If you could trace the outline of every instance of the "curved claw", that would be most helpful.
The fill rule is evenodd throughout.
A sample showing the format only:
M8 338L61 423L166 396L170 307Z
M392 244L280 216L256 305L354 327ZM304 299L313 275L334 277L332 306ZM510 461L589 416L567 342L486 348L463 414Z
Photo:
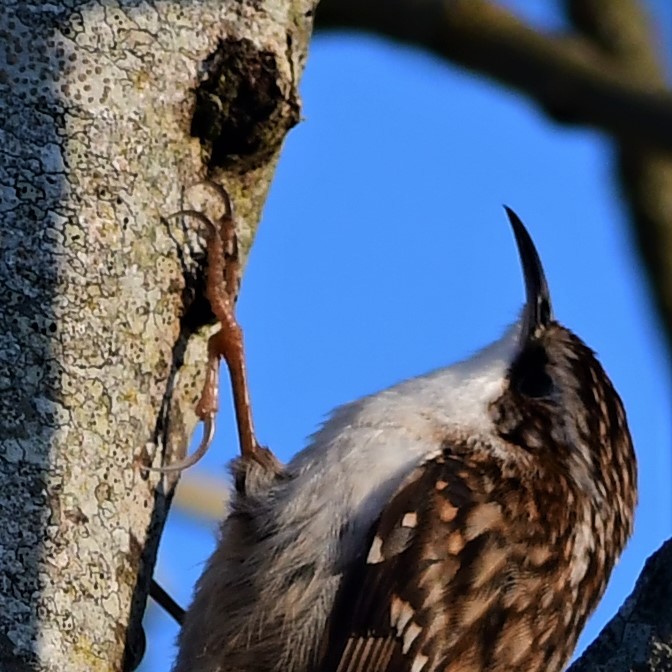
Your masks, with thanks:
M207 247L207 267L205 293L215 317L221 326L220 330L211 336L208 342L208 370L201 398L196 408L197 413L204 423L204 436L196 451L177 464L148 470L159 471L165 473L181 471L195 464L204 456L212 442L214 434L214 416L218 397L217 380L220 358L224 357L229 370L242 459L253 460L266 469L280 474L281 466L271 451L262 447L257 443L253 427L247 381L242 333L235 317L234 305L240 281L240 263L238 254L236 230L231 199L225 188L209 179L190 186L202 185L211 190L223 201L225 211L214 223L202 212L192 209L185 209L168 216L172 218L183 216L193 217L206 226L210 235Z
M184 209L166 216L165 219L168 220L183 216L195 217L197 220L206 225L211 236L217 236L217 229L211 220L203 213L199 211L191 209Z
M225 211L224 216L229 218L233 217L233 206L229 195L226 189L222 185L210 180L204 180L190 185L190 187L201 186L207 187L214 193L221 198L225 206Z
M160 467L151 467L143 466L142 469L148 472L150 471L164 473L169 473L180 472L191 467L197 463L204 457L213 441L215 430L215 423L214 418L207 418L203 420L204 431L203 437L198 447L192 454L187 456L182 460L174 464Z

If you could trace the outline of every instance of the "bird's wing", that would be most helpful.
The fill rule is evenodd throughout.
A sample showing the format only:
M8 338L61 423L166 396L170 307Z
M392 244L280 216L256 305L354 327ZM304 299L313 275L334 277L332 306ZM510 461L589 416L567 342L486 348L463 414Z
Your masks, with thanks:
M469 466L460 458L443 455L416 469L398 490L374 526L369 552L344 579L322 646L321 660L318 669L322 672L452 672L479 670L550 669L543 666L553 652L549 646L560 646L555 635L558 615L568 608L561 596L542 590L547 562L558 562L543 546L535 546L535 539L544 544L543 512L530 510L526 520L513 529L506 506L499 502L502 473L489 473L484 464ZM514 509L526 500L524 486L514 493ZM545 613L556 609L555 621L546 618ZM529 600L546 600L542 609Z

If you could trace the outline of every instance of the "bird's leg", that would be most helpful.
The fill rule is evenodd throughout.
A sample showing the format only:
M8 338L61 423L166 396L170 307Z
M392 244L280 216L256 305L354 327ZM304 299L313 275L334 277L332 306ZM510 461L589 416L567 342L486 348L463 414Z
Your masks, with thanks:
M195 452L177 464L160 468L161 472L180 471L193 465L205 455L214 437L215 421L219 398L219 369L220 357L225 359L229 371L241 453L242 462L255 462L264 469L276 473L281 472L281 465L271 451L258 443L254 430L247 378L242 330L235 317L235 302L240 287L241 271L236 230L231 201L224 187L212 182L202 184L214 191L223 201L225 208L224 214L213 224L203 213L193 210L183 210L174 216L186 215L194 217L206 225L208 229L207 250L207 267L205 293L213 313L220 325L220 330L211 336L208 342L208 359L203 390L195 411L204 424L203 439Z

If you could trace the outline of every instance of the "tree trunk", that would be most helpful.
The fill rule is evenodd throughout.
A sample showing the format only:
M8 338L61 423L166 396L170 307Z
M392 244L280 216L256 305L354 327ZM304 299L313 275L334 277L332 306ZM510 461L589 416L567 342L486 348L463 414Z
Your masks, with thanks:
M119 670L131 667L141 655L140 626L158 543L174 482L156 473L143 474L137 464L159 466L183 456L196 419L192 408L200 390L205 359L205 333L189 337L213 318L202 295L204 238L197 222L163 219L183 207L184 188L208 176L227 186L236 207L243 253L249 248L284 136L299 119L298 79L303 69L312 21L312 0L122 0L101 2L4 0L0 8L2 52L0 63L0 209L0 333L0 669L5 670Z

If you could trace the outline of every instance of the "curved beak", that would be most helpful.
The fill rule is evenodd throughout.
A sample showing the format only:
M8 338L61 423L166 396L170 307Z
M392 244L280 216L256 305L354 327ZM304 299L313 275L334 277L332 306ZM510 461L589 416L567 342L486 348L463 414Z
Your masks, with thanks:
M549 291L544 271L539 256L532 240L526 228L515 212L506 206L504 206L515 237L523 272L526 292L526 302L523 312L521 341L524 342L537 335L548 326L553 317Z

